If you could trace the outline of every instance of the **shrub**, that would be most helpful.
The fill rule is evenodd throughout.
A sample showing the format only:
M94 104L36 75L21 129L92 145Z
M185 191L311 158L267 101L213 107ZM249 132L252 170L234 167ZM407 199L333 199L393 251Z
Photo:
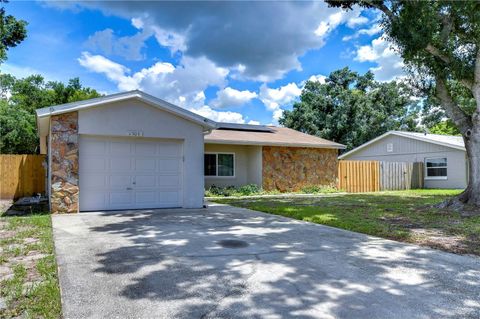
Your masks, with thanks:
M241 196L247 196L261 193L261 188L254 184L250 184L235 188L234 186L220 187L213 185L205 191L205 196L210 197L218 197Z
M229 197L227 196L232 196L235 192L235 188L234 186L220 187L213 185L205 192L206 197L207 196L216 197L220 196Z
M260 193L261 191L261 190L258 185L254 184L250 184L242 186L236 191L242 196L247 196Z
M330 186L316 185L307 185L303 187L302 186L301 192L304 193L308 194L325 193L334 193L339 191L334 187Z

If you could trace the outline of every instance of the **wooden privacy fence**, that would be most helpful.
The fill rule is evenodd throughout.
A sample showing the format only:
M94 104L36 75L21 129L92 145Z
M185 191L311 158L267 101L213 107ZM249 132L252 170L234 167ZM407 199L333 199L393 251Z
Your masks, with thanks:
M393 162L367 161L351 161L341 160L338 166L338 188L352 193L361 192L373 192L385 190L401 190L423 188L423 163Z
M45 155L0 155L0 199L14 199L25 196L31 196L36 194L45 192L45 169L44 167Z
M402 190L423 188L423 163L419 162L414 163L402 162L380 162L380 174L381 178L380 185L380 190Z
M380 190L380 180L379 176L380 172L379 168L380 166L378 161L339 161L338 170L338 175L339 183L338 188L349 192L374 192Z

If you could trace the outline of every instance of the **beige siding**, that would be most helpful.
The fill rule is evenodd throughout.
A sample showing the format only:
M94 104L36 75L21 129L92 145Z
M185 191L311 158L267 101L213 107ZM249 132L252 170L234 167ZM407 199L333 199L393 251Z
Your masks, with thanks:
M465 188L467 184L466 151L464 151L409 138L394 135L390 135L344 158L346 160L374 160L392 162L424 162L426 158L435 157L446 157L448 165L448 176L446 180L433 180L425 179L425 188ZM393 147L392 152L387 152L387 145L392 143Z
M262 185L262 146L256 146L232 145L212 144L205 144L205 153L213 152L214 153L218 152L235 153L235 177L213 177L205 176L205 187L209 187L213 185L222 187L231 186L239 187L248 184L256 184L260 186Z

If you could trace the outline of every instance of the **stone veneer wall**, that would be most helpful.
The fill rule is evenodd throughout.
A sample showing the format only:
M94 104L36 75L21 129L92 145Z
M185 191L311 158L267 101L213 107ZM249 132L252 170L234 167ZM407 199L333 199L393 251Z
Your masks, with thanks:
M55 115L51 117L51 137L50 141L51 153L51 207L52 213L74 213L78 212L79 193L78 176L78 156L79 152L78 147L78 112L72 112L59 115Z
M338 150L334 149L325 149L294 147L283 147L263 146L262 157L263 166L262 170L263 180L263 189L268 190L278 190L283 192L300 190L304 186L320 185L325 186L335 186L337 180Z

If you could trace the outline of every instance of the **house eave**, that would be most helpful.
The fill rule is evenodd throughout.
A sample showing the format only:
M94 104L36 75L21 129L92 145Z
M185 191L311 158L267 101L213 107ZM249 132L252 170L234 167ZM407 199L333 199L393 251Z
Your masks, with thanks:
M314 148L337 149L345 149L345 146L341 145L322 145L318 144L298 143L263 142L251 141L224 140L211 140L205 139L204 142L206 144L210 144L233 145L241 145L264 146L268 146L291 147L297 147Z

